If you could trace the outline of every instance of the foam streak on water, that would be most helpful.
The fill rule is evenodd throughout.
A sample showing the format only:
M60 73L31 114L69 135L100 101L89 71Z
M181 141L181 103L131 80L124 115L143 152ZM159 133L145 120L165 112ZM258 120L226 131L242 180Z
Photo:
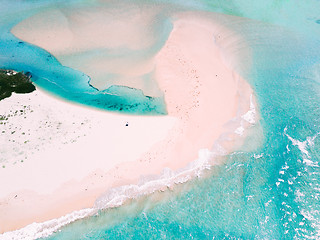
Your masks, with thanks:
M61 217L57 219L55 219L41 223L33 223L29 225L22 229L10 232L0 235L1 239L16 240L23 239L28 240L39 239L37 238L47 237L60 228L76 220L77 220L90 216L92 216L97 213L97 210L93 209L81 209L83 210L76 211Z
M215 143L212 149L200 149L198 159L190 163L185 167L176 171L166 168L164 169L162 174L158 176L142 176L138 185L129 185L111 189L97 199L93 208L84 209L79 211L75 211L62 217L41 223L33 223L19 230L5 233L0 235L1 239L8 240L14 240L23 239L30 240L47 237L54 233L62 227L71 223L77 220L92 216L97 215L100 210L118 207L122 205L131 199L136 199L146 195L149 195L158 191L164 191L168 189L172 189L177 185L185 183L192 179L201 177L205 171L211 169L211 167L220 162L216 161L227 154L226 150L221 145L227 140L221 137ZM243 124L248 128L248 124L253 127L256 122L253 120L257 118L255 106L253 102L253 97L251 96L250 100L251 102L249 111L231 120L233 127L229 130L235 132L240 128L244 129ZM249 119L244 118L248 115L250 115Z

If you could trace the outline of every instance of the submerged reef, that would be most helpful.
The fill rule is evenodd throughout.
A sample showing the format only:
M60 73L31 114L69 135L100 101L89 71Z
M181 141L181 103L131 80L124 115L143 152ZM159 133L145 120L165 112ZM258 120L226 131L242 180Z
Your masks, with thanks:
M32 83L31 80L31 74L21 72L17 72L12 70L1 70L0 68L0 100L10 97L12 94L12 92L19 93L30 93L37 89L35 87Z

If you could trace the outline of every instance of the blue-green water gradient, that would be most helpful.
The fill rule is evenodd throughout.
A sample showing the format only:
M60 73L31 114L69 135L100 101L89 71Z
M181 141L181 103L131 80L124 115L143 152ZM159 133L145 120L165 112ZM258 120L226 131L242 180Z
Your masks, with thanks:
M36 85L66 100L94 107L111 111L123 112L131 114L150 115L161 115L166 114L166 108L163 97L145 96L141 90L124 86L114 85L112 88L99 91L90 85L90 77L81 72L67 67L60 64L56 58L48 52L35 46L20 40L13 36L10 31L12 27L21 21L39 12L52 8L64 9L79 6L85 7L93 2L75 0L66 2L57 0L53 1L11 1L1 0L0 3L4 8L0 10L0 38L1 42L0 49L0 68L27 72L32 75L32 79ZM148 49L144 51L141 55L151 54L161 48L170 32L172 27L171 22L166 19L158 19L161 27L157 33L158 41ZM108 51L108 49L98 49L100 53L103 51ZM132 55L139 55L139 53L128 52ZM113 58L111 53L110 58ZM79 56L74 57L79 58Z
M242 149L228 156L224 165L213 168L211 175L204 179L195 180L187 185L185 190L168 193L166 200L156 204L151 197L134 201L120 208L103 212L99 216L76 222L48 239L224 239L319 239L320 221L320 208L319 193L320 189L319 162L320 142L319 138L320 128L320 27L319 23L320 13L320 1L301 2L293 1L296 5L288 1L249 1L206 1L202 6L195 4L197 9L220 12L249 18L259 21L251 21L227 23L228 27L238 32L249 44L252 54L253 64L250 69L241 69L241 63L237 66L241 73L251 84L255 92L261 116L261 131L255 131L260 136L253 136L261 145L253 151L244 150L253 142L248 139Z
M227 156L223 165L214 167L205 178L194 180L171 191L133 200L121 207L100 212L99 215L78 221L65 227L48 238L53 240L70 239L316 239L320 238L320 173L319 169L320 135L320 1L315 0L306 1L193 1L155 1L155 6L161 3L176 7L207 12L216 12L243 17L243 21L225 22L226 26L240 34L248 44L245 48L250 48L252 63L249 69L241 62L234 66L245 79L249 81L255 93L261 118L260 123L252 130L252 134L240 149ZM38 58L30 52L30 60ZM48 61L56 62L52 56ZM256 147L250 148L254 141Z

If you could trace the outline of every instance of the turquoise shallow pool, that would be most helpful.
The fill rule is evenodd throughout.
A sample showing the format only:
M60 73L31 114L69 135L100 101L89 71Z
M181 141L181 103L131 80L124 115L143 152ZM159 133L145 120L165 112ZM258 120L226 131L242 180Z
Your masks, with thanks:
M246 64L241 62L234 66L244 78L248 80L255 92L261 117L260 123L256 126L242 148L226 157L225 164L211 169L206 177L194 180L173 190L134 200L119 208L103 211L97 216L78 221L63 228L47 239L288 239L320 239L320 171L319 167L320 135L320 2L315 0L304 3L297 1L256 1L249 4L248 1L212 1L174 1L170 4L164 1L154 1L154 6L165 5L164 11L183 8L208 12L218 12L243 17L243 21L225 22L226 26L243 36L248 45L239 43L238 48L229 50L242 52L241 47L250 48L252 55L252 64L249 69ZM8 16L1 17L0 67L33 72L37 84L70 100L93 105L105 103L104 95L89 87L87 76L61 66L54 57L40 49L13 38L7 31L11 25L22 19L12 16L20 10L29 15L36 8L48 7L56 1L42 1L35 3L1 1L8 9L0 10L2 15L9 9ZM152 113L165 113L161 99L151 99L132 90L131 96L138 93L137 109L129 110L139 113L148 111ZM130 107L133 102L125 97L119 105ZM60 82L61 77L57 72L67 78L69 82ZM118 107L120 99L115 99L113 106ZM72 89L71 96L63 91ZM70 4L79 4L70 0ZM76 78L78 84L73 84Z
M67 3L63 1L1 1L1 6L5 7L1 9L0 24L1 35L0 62L0 68L17 70L31 73L34 81L36 85L45 89L51 93L70 101L94 107L111 111L123 112L131 114L154 115L160 115L167 114L163 97L159 96L154 97L146 95L139 89L123 86L115 85L107 89L102 89L98 90L90 84L90 77L79 71L62 65L53 55L40 48L20 40L13 36L10 31L12 27L27 18L40 12L55 8L62 9L76 9L80 4L83 9L92 4L88 1L68 1ZM154 53L157 49L163 45L171 29L171 25L169 21L162 23L160 18L159 23L163 28L153 31L158 39L148 48L137 51L131 51L125 48L121 49L116 49L116 54L114 53L114 49L102 49L96 48L87 53L80 52L78 55L69 56L69 58L81 59L82 55L99 55L103 51L107 52L110 58L115 58L120 57L113 55L137 55L136 58L141 58L146 55ZM116 8L110 5L110 9ZM156 23L153 27L157 28ZM149 76L141 76L146 78Z

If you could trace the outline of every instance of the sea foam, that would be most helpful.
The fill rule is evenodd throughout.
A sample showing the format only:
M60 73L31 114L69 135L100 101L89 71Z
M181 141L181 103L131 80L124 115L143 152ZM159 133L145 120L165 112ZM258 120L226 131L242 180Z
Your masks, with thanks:
M207 149L199 149L198 158L191 162L185 167L174 171L169 168L165 168L160 176L149 177L141 176L139 184L136 185L132 184L110 189L99 197L97 198L93 207L76 211L56 219L54 219L40 223L35 222L21 229L5 233L0 235L0 239L7 240L18 240L23 239L28 240L32 240L44 237L47 237L56 232L62 227L67 225L77 220L96 215L101 210L118 207L122 205L128 200L138 198L142 196L149 195L157 191L163 191L169 188L172 189L176 185L185 183L191 179L203 176L205 170L209 170L214 165L219 164L218 159L229 153L223 146L224 141L234 141L234 139L226 138L225 135L236 134L239 128L245 129L256 124L257 117L257 113L254 101L253 94L250 97L250 109L246 112L237 116L235 119L230 120L232 127L228 130L231 132L225 132L220 138L216 140L211 150Z

